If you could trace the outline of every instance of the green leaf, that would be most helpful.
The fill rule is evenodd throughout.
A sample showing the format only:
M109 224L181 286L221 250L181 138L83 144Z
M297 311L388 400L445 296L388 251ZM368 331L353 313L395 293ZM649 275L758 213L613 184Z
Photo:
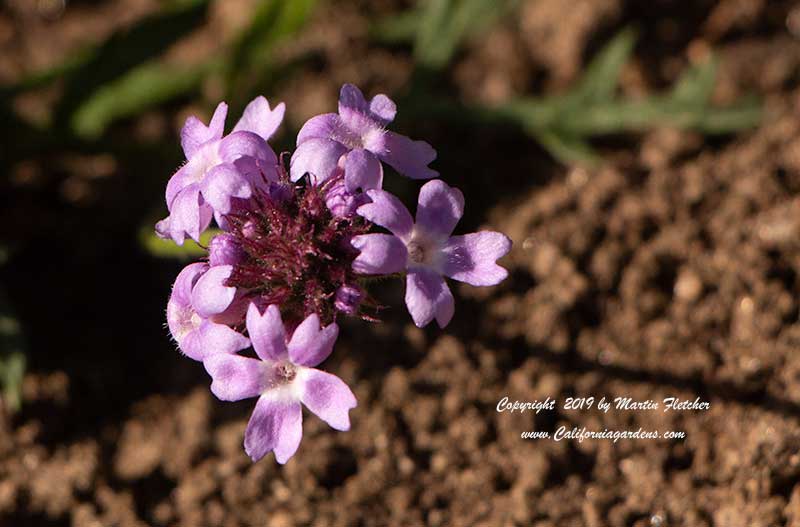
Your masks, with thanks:
M246 77L263 77L272 66L272 48L279 42L295 34L307 23L318 0L262 0L252 17L252 22L237 38L225 67L229 86L229 93L234 94L249 92L242 85Z
M206 65L189 68L182 68L155 62L143 65L132 70L120 78L100 88L76 109L71 120L71 126L76 135L90 139L100 136L113 121L122 118L129 117L191 91L197 87L207 69Z
M221 232L219 229L208 229L201 234L200 239L200 244L191 239L187 238L182 246L177 245L173 241L163 239L157 236L151 227L143 227L140 231L139 236L139 240L142 247L153 256L161 258L171 258L183 260L187 260L207 255L206 249L212 238Z
M717 68L717 62L716 58L712 57L702 63L693 65L683 73L671 90L671 99L675 102L680 102L702 106L710 100L715 84Z
M372 23L369 31L371 39L384 43L390 44L412 42L415 40L422 17L423 13L418 9L412 9L386 17Z
M486 28L509 9L514 2L507 0L427 0L420 9L420 17L415 42L414 52L416 60L422 65L432 69L440 69L448 64L464 39L468 36Z
M22 385L26 364L26 343L19 323L13 311L5 289L0 286L0 387L2 391L2 399L8 411L15 412L20 408L22 399L21 395Z
M572 164L577 163L591 166L596 165L600 160L587 142L580 138L555 129L531 130L532 134L547 151L557 159L566 164Z
M575 90L578 99L592 101L606 101L612 98L617 87L622 69L629 59L633 50L636 38L635 32L631 27L621 31L592 59Z
M161 12L145 18L130 28L118 31L96 49L86 61L66 75L63 95L56 109L55 122L60 125L70 125L74 112L99 89L129 72L133 68L162 54L166 48L205 22L209 0L183 0L170 2Z

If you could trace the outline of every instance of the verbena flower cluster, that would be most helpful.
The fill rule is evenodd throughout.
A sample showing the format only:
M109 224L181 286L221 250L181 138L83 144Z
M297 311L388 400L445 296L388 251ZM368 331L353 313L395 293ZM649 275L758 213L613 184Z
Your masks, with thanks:
M350 388L338 377L315 368L332 353L339 330L336 321L344 315L376 321L379 306L370 296L365 284L367 275L406 277L405 303L415 324L421 328L435 319L441 328L448 324L454 313L454 300L445 277L477 286L497 285L508 273L495 262L509 251L512 242L503 234L485 231L463 235L452 235L465 207L462 193L436 178L439 174L428 166L437 156L431 145L386 130L396 115L396 104L384 94L367 100L355 85L342 86L338 112L313 117L301 128L288 169L267 143L285 116L283 103L272 108L263 96L251 101L230 134L224 135L227 105L220 102L208 126L190 116L180 135L187 161L168 181L165 198L170 215L156 225L157 234L182 245L187 237L197 241L214 220L221 230L208 244L208 257L183 269L177 277L167 307L168 327L183 354L202 363L212 379L211 390L219 399L229 401L259 397L245 432L244 449L254 461L273 451L278 462L283 464L297 451L302 435L302 404L338 431L350 429L349 411L358 404ZM415 219L397 197L383 190L384 162L409 179L430 179L420 190Z

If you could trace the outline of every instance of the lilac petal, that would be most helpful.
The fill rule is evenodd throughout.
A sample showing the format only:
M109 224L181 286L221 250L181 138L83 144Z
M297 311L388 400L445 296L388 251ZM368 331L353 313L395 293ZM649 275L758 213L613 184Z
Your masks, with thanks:
M416 225L422 228L427 233L442 238L448 237L452 232L463 214L464 204L463 194L457 189L449 186L440 180L434 180L423 185L419 194L416 218Z
M226 286L225 282L231 274L233 267L229 265L212 267L198 280L192 292L192 304L195 309L201 316L205 318L222 313L231 305L236 293L236 288Z
M241 262L245 255L244 251L233 235L228 233L220 233L213 237L209 243L209 262L212 266L231 265L235 265Z
M178 193L174 200L169 220L169 231L172 238L178 245L182 245L187 234L196 241L199 241L200 233L208 227L212 219L213 209L205 203L200 194L200 186L195 183L188 186Z
M321 138L312 138L299 145L292 156L290 167L291 181L299 181L306 173L311 174L313 183L318 185L328 179L336 168L340 157L348 151L347 147L333 140Z
M387 96L383 94L377 94L370 102L369 108L371 113L375 117L385 126L394 120L397 111L396 104Z
M338 334L338 327L334 322L321 330L319 318L315 313L305 319L295 330L288 345L289 358L292 362L304 366L313 367L324 361L331 353Z
M223 163L212 168L201 183L201 188L203 197L217 213L226 214L231 211L231 198L249 198L252 194L250 183L239 171L233 163Z
M438 177L439 173L426 166L436 159L436 151L425 141L414 141L405 136L390 132L386 132L382 137L382 145L370 149L382 159L400 173L412 179L428 179Z
M219 144L219 157L224 162L232 163L243 157L250 157L261 161L268 164L277 164L277 156L271 148L262 137L254 133L246 131L238 131L230 134L221 140Z
M295 399L278 394L266 393L260 397L248 423L245 433L244 443L245 451L253 461L257 461L266 455L269 451L274 451L276 460L279 464L285 464L296 452L302 438L302 412L300 403Z
M454 313L454 298L443 278L431 269L417 268L407 274L407 278L405 299L407 307L417 327L424 327L435 317L441 329L445 327L451 319Z
M387 229L400 238L406 240L410 236L413 226L413 221L411 215L408 210L397 197L385 191L376 189L367 191L367 194L372 202L361 206L357 209L357 213L366 219L374 223Z
M348 192L355 193L359 188L363 190L374 189L380 189L382 185L383 175L383 171L381 163L373 153L363 149L356 149L346 155L345 168L345 186Z
M338 111L343 121L347 123L350 128L362 131L366 128L378 128L385 127L394 119L396 112L396 104L384 94L379 94L371 100L367 101L360 89L351 84L344 84L340 90L340 94Z
M266 387L266 374L267 364L259 360L234 354L216 353L206 357L203 363L206 370L212 378L211 391L219 399L225 401L236 401L253 397L259 396Z
M332 139L342 124L338 115L334 113L327 113L312 117L304 124L298 133L296 144L298 146L310 139L320 138L321 139Z
M220 139L223 134L225 121L228 108L226 103L221 102L217 107L208 126L204 125L197 117L191 116L187 119L181 132L181 144L187 159L190 159L201 146L208 141Z
M175 341L182 347L185 337L195 330L197 321L194 310L191 305L191 295L192 289L197 280L207 271L208 265L204 263L195 263L187 266L179 273L175 281L167 306L167 321L170 332Z
M454 236L449 239L443 250L445 257L443 271L445 275L456 280L476 286L489 286L498 284L508 276L507 270L496 264L496 260L508 253L511 248L511 240L502 233L490 231L484 231L460 236Z
M209 320L204 320L197 329L188 334L180 345L182 351L190 358L201 361L210 356L218 353L231 354L250 346L250 340L226 325L215 323Z
M357 406L356 398L348 386L339 378L331 374L318 370L309 368L298 373L303 386L301 400L306 407L336 430L345 431L350 430L349 410Z
M364 116L370 114L369 105L360 89L352 84L344 84L340 90L339 102L338 107L339 115L346 120L351 114L356 113Z
M252 100L246 107L242 116L234 128L232 132L243 131L248 131L257 134L266 141L272 136L280 125L284 117L285 111L285 103L279 103L274 109L270 109L269 103L265 97L259 96Z
M274 305L268 306L262 317L257 306L251 302L247 310L246 319L246 326L255 351L262 360L271 360L276 361L285 358L287 353L285 331L278 306Z
M171 300L173 300L182 306L190 306L192 289L197 281L210 267L206 264L201 262L197 262L188 265L179 273L173 285L171 296Z
M167 184L165 196L168 209L171 210L173 202L179 192L184 189L196 180L187 164L184 164L180 169L176 171L170 179Z
M375 275L391 274L403 271L406 267L408 254L405 244L397 236L386 234L375 233L355 236L351 241L351 245L361 252L352 263L352 267L355 272L360 274Z

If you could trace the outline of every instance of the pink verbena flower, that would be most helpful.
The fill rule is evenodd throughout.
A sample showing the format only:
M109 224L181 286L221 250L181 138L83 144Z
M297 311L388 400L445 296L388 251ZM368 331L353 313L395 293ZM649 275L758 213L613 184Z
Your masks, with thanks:
M302 436L302 414L301 403L336 430L345 431L350 429L349 410L356 407L357 401L349 387L339 377L313 368L329 357L338 334L338 327L335 323L321 329L319 317L311 315L301 322L289 340L277 305L270 305L262 316L255 304L250 304L246 318L247 329L258 359L232 354L215 354L204 359L204 366L212 378L211 390L220 400L231 401L259 397L246 429L244 440L245 451L255 462L273 450L278 463L285 464L298 449Z
M230 211L232 198L246 199L252 195L254 186L258 186L265 172L270 179L275 173L273 168L277 163L277 157L266 142L276 130L283 118L285 108L282 102L272 110L264 97L258 97L249 104L231 134L223 137L227 106L224 102L218 105L208 126L192 115L188 118L181 132L181 143L188 161L171 177L166 190L166 201L170 215L156 225L156 231L160 236L173 239L177 244L182 244L186 236L199 240L200 233L208 227L215 214L225 214Z
M384 161L405 176L416 179L428 179L438 176L438 172L429 168L428 164L436 159L436 151L426 142L413 140L385 129L396 115L396 104L385 95L380 94L368 101L357 87L346 83L341 87L338 114L331 113L315 116L305 123L297 136L297 148L291 160L291 178L295 182L306 174L311 174L316 184L320 184L331 176L343 156L346 190L351 193L359 189L376 189L382 186L383 171L380 161Z
M353 263L354 270L361 274L389 274L407 271L405 302L417 327L425 326L435 318L441 328L446 326L454 314L454 298L443 277L447 277L477 286L496 285L507 277L507 271L496 264L496 260L506 254L511 248L511 239L499 232L485 231L459 236L450 236L463 213L464 201L462 193L438 179L425 184L420 191L415 224L407 208L393 195L383 190L371 190L366 192L373 202L358 207L358 213L368 220L389 230L392 234L367 234L354 237L351 244L361 252Z

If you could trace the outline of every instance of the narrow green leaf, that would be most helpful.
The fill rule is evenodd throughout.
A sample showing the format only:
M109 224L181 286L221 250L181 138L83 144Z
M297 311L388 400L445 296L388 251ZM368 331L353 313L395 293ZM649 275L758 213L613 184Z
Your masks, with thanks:
M416 60L424 66L434 69L439 69L447 65L465 38L470 35L485 29L514 4L513 0L427 0L421 8L414 50Z
M241 33L233 47L226 68L230 94L248 92L240 86L246 76L261 77L272 65L271 55L273 46L282 40L295 34L307 23L318 0L263 0L252 17L252 23Z
M702 106L706 104L710 100L715 84L717 68L717 59L713 57L700 64L693 65L684 72L673 87L670 93L673 101Z
M595 165L600 160L587 142L576 136L569 135L561 131L553 129L543 129L539 130L528 130L546 150L557 159L566 164L574 164Z
M635 32L631 27L621 31L590 61L575 91L579 99L593 101L604 101L612 98L617 87L622 69L629 59L633 50L636 38Z
M173 241L160 238L157 236L151 227L143 227L139 234L139 240L142 247L153 256L161 258L171 258L183 260L187 260L207 255L207 250L203 247L207 247L213 237L222 232L218 229L209 229L202 233L200 237L200 245L193 240L187 238L182 246L177 245Z
M96 49L91 58L67 75L63 95L56 109L55 122L67 126L71 121L74 111L78 108L99 89L108 83L124 75L133 68L162 54L166 48L200 25L205 21L207 9L210 0L183 0L168 3L166 8L160 12L145 18L130 28L118 31Z
M2 391L2 399L9 411L14 412L18 410L21 404L21 392L26 363L26 343L19 323L14 313L5 289L0 287L0 387Z
M385 17L374 22L371 26L369 32L372 39L379 42L391 44L412 42L415 40L422 17L422 12L418 9L411 9L404 12Z
M135 68L120 78L100 88L80 105L75 111L71 119L71 127L76 135L90 139L100 136L109 124L118 119L138 114L145 110L191 91L198 86L208 66L202 65L191 68L183 68L154 61Z

